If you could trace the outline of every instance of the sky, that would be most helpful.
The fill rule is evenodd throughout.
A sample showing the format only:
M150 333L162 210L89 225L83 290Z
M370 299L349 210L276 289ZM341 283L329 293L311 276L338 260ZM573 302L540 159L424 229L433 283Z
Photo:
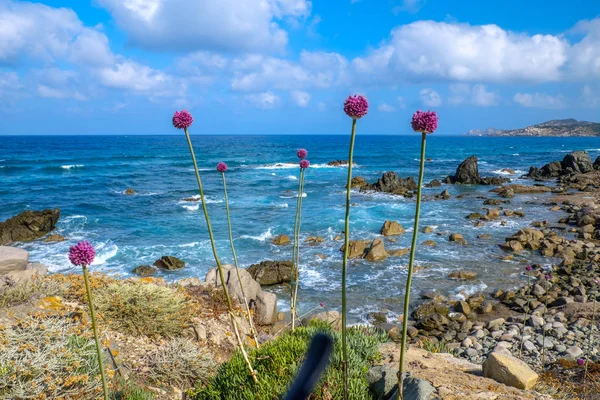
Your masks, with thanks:
M440 117L439 134L458 134L488 127L512 129L562 117L600 122L600 0L505 0L501 1L437 0L83 0L31 2L0 0L0 135L21 134L177 134L170 121L174 110L188 109L194 116L193 134L347 134L351 125L342 108L345 97L356 92L367 96L371 107L358 128L364 134L410 134L410 117L416 109L437 111Z

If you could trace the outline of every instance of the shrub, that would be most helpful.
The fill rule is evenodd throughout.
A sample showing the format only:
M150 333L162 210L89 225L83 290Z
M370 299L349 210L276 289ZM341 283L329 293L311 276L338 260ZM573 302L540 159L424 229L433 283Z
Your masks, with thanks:
M428 340L424 340L421 345L422 348L427 351L433 353L450 353L451 355L452 351L451 350L447 348L446 344L443 342L435 342Z
M149 354L145 361L149 371L146 376L151 383L160 385L165 384L182 388L188 388L194 385L195 382L206 382L209 376L217 368L217 364L209 353L201 350L195 343L188 339L180 338L176 338L169 341L166 346L163 346Z
M0 308L15 306L28 301L35 296L53 296L59 293L59 288L56 282L40 277L34 277L34 279L18 283L10 284L3 288L0 294Z
M154 393L138 386L132 382L123 380L117 384L118 389L113 392L110 396L110 400L155 400L156 398Z
M172 336L180 334L191 319L186 297L183 293L173 288L140 282L127 282L125 283L113 283L97 289L94 294L94 302L98 312L103 318L106 323L115 329L131 335L143 334L149 336Z
M93 399L101 396L102 389L94 341L78 325L61 318L50 318L38 319L29 316L10 326L0 327L0 398L5 399L41 398L48 399L68 398L73 399Z
M226 363L221 365L216 375L204 386L200 383L189 394L192 399L234 399L244 400L249 399L270 400L279 398L287 390L303 360L312 336L318 332L324 332L333 337L335 345L330 364L310 399L332 399L343 398L343 380L341 335L334 331L329 324L313 320L308 327L298 327L295 331L285 333L275 340L265 344L260 349L251 351L249 355L254 367L258 372L259 384L253 383L242 357L238 352ZM371 364L378 354L378 344L387 341L387 334L370 328L349 328L348 333L348 347L349 399L371 399L366 375Z

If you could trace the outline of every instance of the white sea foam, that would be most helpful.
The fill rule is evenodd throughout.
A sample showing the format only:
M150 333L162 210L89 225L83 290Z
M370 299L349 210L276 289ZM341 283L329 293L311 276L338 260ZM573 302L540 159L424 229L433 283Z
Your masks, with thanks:
M188 198L193 200L183 200L178 203L180 204L184 203L197 202L201 202L201 196L199 195L194 195ZM208 204L216 204L223 203L224 199L212 199L205 196L205 203Z
M270 226L267 231L257 236L248 235L244 235L240 236L240 238L245 239L251 239L263 242L265 242L269 239L273 237Z
M257 169L264 170L287 169L299 169L299 163L278 163L276 164L271 164L255 167ZM310 168L314 169L325 168L347 168L347 165L333 166L325 164L310 164ZM354 165L353 168L357 168L361 166L358 165Z
M283 199L287 199L296 198L298 197L298 194L296 193L292 195L280 195L279 197ZM303 192L302 196L303 198L307 197L307 193Z
M279 208L287 208L289 207L288 203L282 203L280 204L276 204L276 207Z
M525 172L521 170L515 170L513 171L514 173L501 169L496 169L498 170L492 170L491 172L496 174L503 175L515 175L522 174Z
M69 170L75 168L81 168L85 166L81 164L76 164L74 165L62 165L61 168L67 170Z
M293 175L290 175L286 177L289 179L295 181L299 180L298 179L297 177Z
M455 296L457 299L464 300L470 296L476 293L484 291L488 287L483 281L478 284L468 285L461 285L455 288L457 292Z
M191 205L182 205L181 207L187 210L191 211L195 211L199 209L200 204L195 204Z
M115 244L107 245L101 242L96 248L96 256L92 264L93 265L101 265L111 258L117 255L119 247Z

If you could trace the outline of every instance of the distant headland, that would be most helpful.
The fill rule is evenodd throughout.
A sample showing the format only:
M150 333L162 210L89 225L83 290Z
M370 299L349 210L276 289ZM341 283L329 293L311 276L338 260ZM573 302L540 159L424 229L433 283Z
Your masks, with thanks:
M505 130L492 128L471 130L465 133L465 135L472 136L555 136L559 137L572 136L600 136L600 123L595 122L581 121L570 118L568 119L552 120L523 128L509 130Z

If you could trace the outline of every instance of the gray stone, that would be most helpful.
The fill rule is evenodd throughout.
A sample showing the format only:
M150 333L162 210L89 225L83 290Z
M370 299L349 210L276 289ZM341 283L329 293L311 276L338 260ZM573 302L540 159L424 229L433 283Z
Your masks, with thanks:
M22 242L31 241L43 237L54 229L60 216L60 208L53 209L55 210L48 209L41 211L35 211L27 210L3 222L0 222L0 245L10 244L14 242Z
M571 346L566 350L566 354L564 358L571 361L575 361L583 355L583 352L581 348L577 346Z
M263 291L260 291L256 297L256 309L255 320L258 325L270 325L274 324L277 320L277 298L275 294Z
M335 309L330 311L322 312L306 317L303 322L306 324L312 320L321 320L329 323L335 329L341 329L342 323L341 319L341 315Z
M176 257L172 256L164 256L159 259L152 264L162 270L167 270L169 271L178 270L185 267L185 262Z
M375 399L380 400L392 398L391 396L397 387L398 380L397 375L397 366L394 364L385 364L387 365L373 366L368 372L366 377L371 391L373 394Z
M536 350L536 348L532 341L526 340L525 340L523 344L524 349L528 352L530 353L534 353Z
M235 270L235 266L228 264L224 264L222 267L225 280L230 296L240 304L244 304L244 298L240 286L240 281ZM240 267L239 272L240 278L243 286L247 301L250 302L256 300L257 296L262 290L260 284L254 280L248 271ZM217 268L212 268L208 270L205 280L206 283L214 287L221 287L221 282Z
M5 246L0 246L0 275L2 275L14 271L22 271L26 269L28 262L29 257L29 253L26 251L18 248Z
M263 261L257 264L251 265L247 270L258 283L262 285L272 285L293 281L293 264L291 260L284 260L282 261Z
M403 400L432 400L437 399L437 391L430 382L424 379L413 377L410 375L405 373L403 379ZM398 398L397 386L396 389L388 399L390 400Z
M521 389L528 390L533 388L537 382L538 376L527 364L506 352L492 352L483 365L483 370L484 376L495 380L498 382Z

